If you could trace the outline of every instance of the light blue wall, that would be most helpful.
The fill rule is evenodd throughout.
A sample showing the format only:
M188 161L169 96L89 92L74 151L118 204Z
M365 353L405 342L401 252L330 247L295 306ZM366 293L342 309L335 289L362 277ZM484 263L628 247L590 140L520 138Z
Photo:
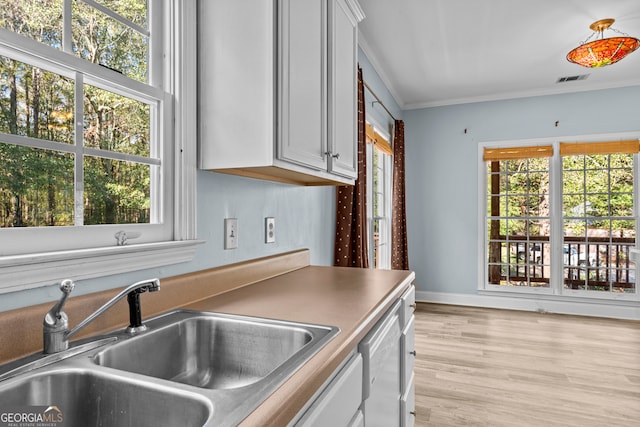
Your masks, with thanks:
M638 105L640 98L640 86L626 88L460 105L405 111L407 188L407 213L410 266L416 273L416 284L419 291L470 294L477 293L478 278L477 269L477 238L478 234L477 215L478 198L477 193L477 151L479 142L636 131L640 130L640 115Z
M152 277L167 277L302 248L310 248L311 263L315 265L331 265L333 261L333 246L335 230L335 187L302 187L275 183L203 171L198 171L197 182L197 230L198 238L207 242L198 247L195 259L188 263L83 281L78 281L73 295L79 295L127 285L141 279ZM60 293L56 285L20 292L0 295L0 311L32 305L57 299ZM224 217L238 218L239 248L232 250L224 250L223 243ZM276 244L264 244L264 217L276 217Z

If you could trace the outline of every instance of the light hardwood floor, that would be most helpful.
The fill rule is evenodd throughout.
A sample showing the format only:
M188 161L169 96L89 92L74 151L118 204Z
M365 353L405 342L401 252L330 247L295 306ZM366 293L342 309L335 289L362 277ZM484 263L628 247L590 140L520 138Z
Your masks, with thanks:
M416 312L416 426L580 426L640 426L640 322L430 304L418 304Z

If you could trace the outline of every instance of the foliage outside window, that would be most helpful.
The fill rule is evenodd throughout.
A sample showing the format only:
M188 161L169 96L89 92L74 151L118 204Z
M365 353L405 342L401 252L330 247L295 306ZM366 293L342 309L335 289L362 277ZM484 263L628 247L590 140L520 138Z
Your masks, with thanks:
M69 277L79 280L186 262L194 258L197 243L195 231L196 161L196 28L196 2L170 0L6 0L0 9L0 260L0 294L49 285Z
M163 38L150 34L147 0L105 0L100 2L73 0L12 0L4 2L0 16L1 37L0 54L0 198L0 228L74 226L115 224L162 223L161 195L163 178L161 147L162 102L165 96L150 74L162 75L162 62L149 53L151 42L160 43Z
M497 154L485 149L486 184L485 239L486 256L485 261L486 289L527 290L569 295L596 295L613 297L625 295L637 295L635 276L635 265L630 259L630 249L636 247L635 178L638 144L637 139L625 145L631 149L621 148L621 143L557 143L547 148L542 156L532 155L531 148L510 147Z

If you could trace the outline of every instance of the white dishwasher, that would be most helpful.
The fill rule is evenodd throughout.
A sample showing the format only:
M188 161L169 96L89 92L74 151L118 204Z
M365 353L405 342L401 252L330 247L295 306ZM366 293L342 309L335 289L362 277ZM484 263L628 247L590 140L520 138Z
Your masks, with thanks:
M401 328L399 315L400 301L398 301L373 328L360 343L358 348L363 357L363 410L365 427L395 427L400 425L400 368L400 346Z

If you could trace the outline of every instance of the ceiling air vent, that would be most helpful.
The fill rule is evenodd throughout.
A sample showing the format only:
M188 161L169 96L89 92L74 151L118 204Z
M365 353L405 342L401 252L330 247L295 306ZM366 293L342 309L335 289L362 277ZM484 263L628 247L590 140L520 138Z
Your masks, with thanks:
M557 83L571 82L572 81L584 80L590 75L588 74L584 74L582 75L576 75L572 76L560 77L557 81Z

